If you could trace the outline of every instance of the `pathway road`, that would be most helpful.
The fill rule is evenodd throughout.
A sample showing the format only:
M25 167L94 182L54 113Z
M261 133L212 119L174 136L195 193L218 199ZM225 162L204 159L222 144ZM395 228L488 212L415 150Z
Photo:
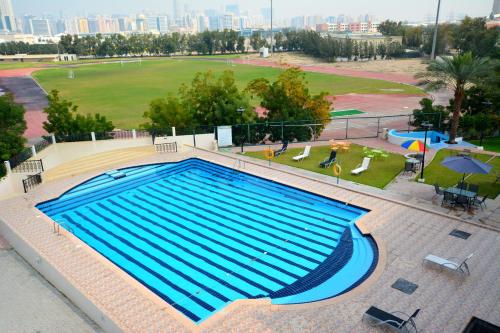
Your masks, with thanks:
M0 234L0 332L61 332L84 333L103 332L100 328L62 294L50 284L37 272L14 250L8 244Z
M40 87L33 79L31 75L38 68L21 68L23 69L0 70L0 87L5 90L11 92L14 96L16 102L24 105L26 111L25 115L25 119L27 123L27 128L25 135L28 139L38 137L46 134L46 132L43 128L43 123L46 119L46 115L43 113L43 109L47 106L47 100L45 92Z

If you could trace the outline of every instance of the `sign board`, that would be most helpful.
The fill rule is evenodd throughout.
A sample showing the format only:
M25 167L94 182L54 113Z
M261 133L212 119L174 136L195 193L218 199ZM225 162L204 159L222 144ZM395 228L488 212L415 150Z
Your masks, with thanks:
M230 126L219 126L217 127L218 143L219 147L229 147L233 145L232 140L232 127Z

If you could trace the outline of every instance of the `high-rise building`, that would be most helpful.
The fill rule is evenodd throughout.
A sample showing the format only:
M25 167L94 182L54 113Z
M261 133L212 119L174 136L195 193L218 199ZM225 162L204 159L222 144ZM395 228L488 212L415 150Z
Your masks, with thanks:
M209 29L209 26L208 17L204 15L199 15L197 21L198 19L198 32L203 32Z
M50 23L48 19L43 19L34 18L30 19L30 28L33 35L38 36L52 36L51 32Z
M184 15L183 10L183 5L181 1L179 0L173 0L172 4L174 20L176 20L180 18Z
M240 12L239 5L237 4L229 4L228 6L227 4L225 8L226 12L234 14L236 16L240 16Z
M166 16L159 16L157 19L157 25L160 33L165 33L169 32L169 20L168 16L164 15Z
M88 19L86 18L81 18L77 20L78 32L83 34L88 33L89 33L89 26Z
M0 16L1 14L0 23L0 30L3 31L15 32L17 30L16 25L16 23L11 0L0 0Z
M32 34L31 26L30 21L30 20L35 18L34 16L30 15L25 15L23 18L23 33L26 34Z
M88 25L88 32L92 34L100 33L99 32L99 22L97 18L89 18L87 19Z
M494 0L493 5L492 12L493 16L499 14L500 14L500 0Z
M296 17L293 17L291 20L291 27L295 29L302 29L305 27L305 23L306 21L305 16L300 16Z
M222 25L222 29L226 29L231 30L233 29L233 16L230 12L229 14L225 14L222 16L222 20L223 24Z
M152 32L159 32L158 21L158 17L154 16L149 16L145 18L145 19L147 30L147 31Z
M264 21L264 25L269 26L271 25L271 17L272 15L271 8L262 8L261 10L261 14L263 17Z

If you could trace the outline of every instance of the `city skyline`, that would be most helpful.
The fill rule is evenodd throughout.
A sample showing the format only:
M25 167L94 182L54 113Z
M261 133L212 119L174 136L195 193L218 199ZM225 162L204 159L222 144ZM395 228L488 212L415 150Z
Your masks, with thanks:
M315 15L319 13L326 16L343 14L355 17L359 15L370 14L382 19L386 19L414 21L423 21L433 16L437 5L437 0L406 1L405 5L401 7L401 1L389 0L375 2L367 0L358 0L354 2L347 2L320 0L310 3L299 2L291 4L286 1L274 0L275 15L277 19L290 19L295 16L306 15ZM164 13L174 16L174 0L150 0L140 1L124 0L120 1L76 0L70 3L60 0L47 0L35 3L31 0L18 0L13 3L15 15L20 18L23 14L65 16L85 16L93 14L109 15L114 14ZM451 20L463 17L464 15L475 16L489 16L494 1L488 0L469 1L465 0L456 0L452 1L442 1L441 19L446 20ZM198 0L185 1L177 0L177 12L183 11L187 5L189 11L201 11L209 9L213 9L224 12L224 5L238 4L241 12L247 11L253 14L259 14L262 8L269 7L269 1L265 0L245 1L224 1L220 0L212 1L207 7L206 2Z

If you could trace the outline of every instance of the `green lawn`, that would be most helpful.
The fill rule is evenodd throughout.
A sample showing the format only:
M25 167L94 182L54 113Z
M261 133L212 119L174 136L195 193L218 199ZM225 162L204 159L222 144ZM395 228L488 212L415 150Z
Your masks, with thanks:
M337 159L342 168L342 173L340 178L351 181L380 188L384 188L404 167L404 156L390 153L388 158L379 158L372 160L368 170L359 175L351 175L351 170L356 168L362 162L364 155L363 156L362 146L352 144L349 152L338 152ZM318 146L312 147L310 157L302 161L298 162L293 161L292 157L301 153L304 148L292 148L282 155L274 159L271 163L279 163L331 176L334 176L332 167L326 169L319 167L319 163L329 157L331 150L330 145L326 146ZM246 152L245 155L265 160L264 151L257 152Z
M149 102L155 98L166 96L167 93L176 93L181 83L189 83L197 72L203 72L210 70L219 73L225 70L234 70L238 86L242 88L251 80L262 77L273 81L282 69L243 65L229 65L225 62L182 59L175 58L155 61L143 61L142 64L137 63L89 65L72 68L75 74L75 79L68 79L68 68L54 68L38 71L34 75L38 82L48 91L58 89L64 97L76 103L81 113L98 112L107 116L118 128L131 129L144 122L142 115L147 110ZM407 85L378 80L314 73L307 73L306 77L310 84L310 90L314 93L325 91L335 94L358 93L388 93L380 89L402 89L391 93L418 94L423 92L419 88Z
M484 150L500 153L500 137L497 137L493 138L487 138L483 139L482 145L484 148ZM475 145L480 145L480 140L466 140L469 142Z
M330 112L330 117L334 118L337 117L342 117L362 114L366 113L356 109L350 109L348 110L342 110L334 111Z
M426 183L431 184L437 183L442 187L447 187L456 185L461 180L463 175L441 166L441 162L446 158L457 154L458 152L444 149L439 151L431 163L424 169ZM500 158L496 157L487 164L493 165L493 170L487 175L478 175L480 174L473 175L465 181L470 184L479 184L479 195L483 196L487 194L494 199L500 192L500 183L493 184L496 178L494 172L500 173ZM485 162L493 156L482 154L472 154L473 157L482 161Z

